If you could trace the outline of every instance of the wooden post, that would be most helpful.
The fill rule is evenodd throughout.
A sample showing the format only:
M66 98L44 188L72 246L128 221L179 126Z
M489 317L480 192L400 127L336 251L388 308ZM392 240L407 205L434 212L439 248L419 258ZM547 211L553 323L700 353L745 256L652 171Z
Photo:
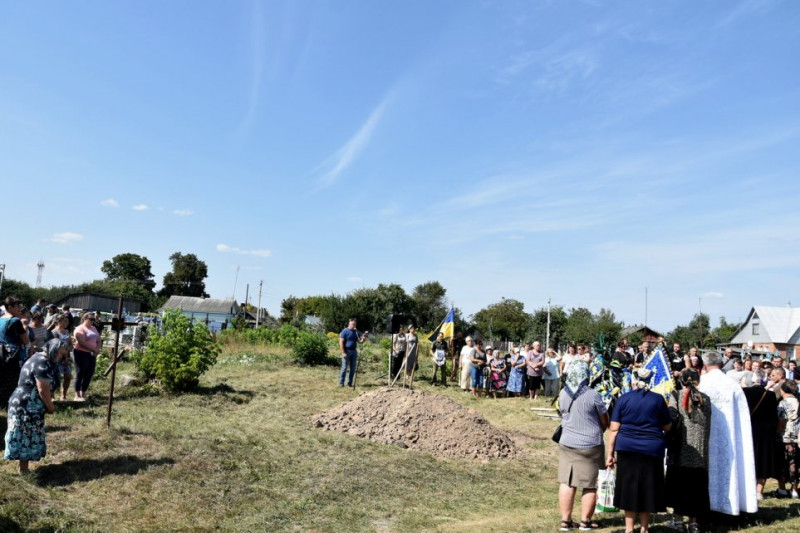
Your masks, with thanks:
M111 361L111 379L108 402L107 417L107 428L110 428L114 391L117 359L116 355L119 353L119 345L122 326L124 322L122 315L123 307L123 298L120 294L118 305L117 319L111 323L116 322L116 324L112 324L116 332L114 346L114 355Z

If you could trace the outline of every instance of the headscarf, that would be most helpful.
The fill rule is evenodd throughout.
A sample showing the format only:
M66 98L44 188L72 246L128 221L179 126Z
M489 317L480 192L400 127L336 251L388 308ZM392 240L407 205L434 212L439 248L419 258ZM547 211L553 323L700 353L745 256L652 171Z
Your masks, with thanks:
M568 369L565 384L565 389L570 398L574 399L583 388L588 386L590 373L589 370L589 366L584 360L574 360L570 365Z
M683 388L681 403L684 409L687 413L691 413L694 407L701 407L703 404L702 394L697 390L696 385L700 379L699 373L694 368L687 368L680 372L679 380Z
M55 338L50 340L45 344L44 349L45 354L49 362L54 363L58 354L59 350L67 344L66 342L58 338Z
M649 391L651 386L651 378L653 373L651 370L643 368L639 368L634 371L632 377L632 383L635 388L641 390Z

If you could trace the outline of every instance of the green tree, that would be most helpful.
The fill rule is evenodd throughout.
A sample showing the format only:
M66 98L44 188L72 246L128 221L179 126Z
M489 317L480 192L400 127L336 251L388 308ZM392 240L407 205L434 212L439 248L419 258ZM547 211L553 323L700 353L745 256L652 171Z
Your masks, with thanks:
M172 271L167 273L163 279L163 288L159 291L159 295L166 297L174 295L190 296L207 298L208 294L205 291L205 285L204 281L208 274L207 266L205 262L198 259L195 254L184 254L177 252L169 257L172 264Z
M713 329L711 333L712 341L714 345L721 343L729 343L741 326L741 323L728 323L725 317L721 315L719 326Z
M25 306L30 306L35 302L37 297L36 290L27 283L22 281L19 281L8 278L4 278L0 295L0 297L3 301L7 296L12 296L16 297L23 302Z
M152 292L156 284L151 269L151 263L148 258L137 254L129 253L115 255L112 259L103 262L101 270L106 275L106 279L110 281L121 281L134 282L139 284L148 291Z
M138 368L147 379L158 379L164 388L171 391L186 391L198 386L200 376L216 363L220 348L204 323L200 321L193 321L178 310L170 310L164 314L162 330L153 332L148 335L145 351L141 354L136 362Z
M616 321L615 313L608 309L602 308L595 318L595 340L602 334L606 346L613 348L619 339L622 328L622 324Z
M446 316L448 309L445 299L446 294L446 290L438 281L429 281L415 287L411 296L414 306L414 313L418 327L421 331L428 332L433 331Z
M588 309L580 307L571 309L568 316L565 328L565 335L568 342L578 344L593 344L596 340L596 328L595 317Z
M488 335L490 340L499 339L508 339L513 340L522 339L531 327L532 316L524 311L524 304L517 300L503 298L500 302L492 304L478 311L473 317L474 324L484 335Z
M566 342L565 331L568 317L562 306L552 306L550 312L550 347L560 347ZM547 337L547 308L544 307L537 310L533 313L531 327L527 333L525 340L538 340L544 343Z
M695 314L688 325L678 325L669 333L667 337L670 343L679 342L685 350L691 347L705 348L706 347L713 347L713 338L711 334L710 324L708 315L704 314Z

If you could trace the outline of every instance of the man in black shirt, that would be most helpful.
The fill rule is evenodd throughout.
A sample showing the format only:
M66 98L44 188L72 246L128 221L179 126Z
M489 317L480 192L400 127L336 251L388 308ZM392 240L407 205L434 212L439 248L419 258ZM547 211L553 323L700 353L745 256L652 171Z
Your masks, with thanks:
M634 359L634 365L637 369L642 366L649 356L650 350L650 345L649 341L643 341L640 346L640 350L636 355Z
M448 353L449 344L444 339L444 334L440 332L437 336L437 338L432 344L430 352L433 359L434 369L431 384L433 385L437 385L437 379L436 381L437 372L440 372L442 386L446 386L446 360Z

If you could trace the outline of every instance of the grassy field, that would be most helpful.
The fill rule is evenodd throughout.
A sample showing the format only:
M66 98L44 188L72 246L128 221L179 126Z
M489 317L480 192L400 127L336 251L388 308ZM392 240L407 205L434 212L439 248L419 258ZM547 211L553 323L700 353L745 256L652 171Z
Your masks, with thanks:
M527 459L510 461L442 460L427 454L314 429L308 417L382 385L377 355L363 357L357 392L337 387L338 368L330 367L296 367L281 348L227 345L217 365L204 377L198 392L177 396L164 395L152 387L117 388L111 431L105 428L107 381L96 381L85 405L63 406L47 419L49 456L33 466L35 474L21 478L16 473L16 463L6 462L0 466L0 532L28 531L45 532L112 531L116 532L217 531L247 532L298 531L486 531L509 532L557 531L555 446L549 439L556 422L536 415L529 407L548 405L543 400L532 403L526 399L474 400L453 387L435 390L423 382L430 370L423 364L419 387L443 394L482 413L492 424L510 431L531 452ZM718 530L778 531L800 531L800 503L767 499L759 514ZM600 516L605 532L622 528L621 516ZM655 525L651 531L669 531Z

